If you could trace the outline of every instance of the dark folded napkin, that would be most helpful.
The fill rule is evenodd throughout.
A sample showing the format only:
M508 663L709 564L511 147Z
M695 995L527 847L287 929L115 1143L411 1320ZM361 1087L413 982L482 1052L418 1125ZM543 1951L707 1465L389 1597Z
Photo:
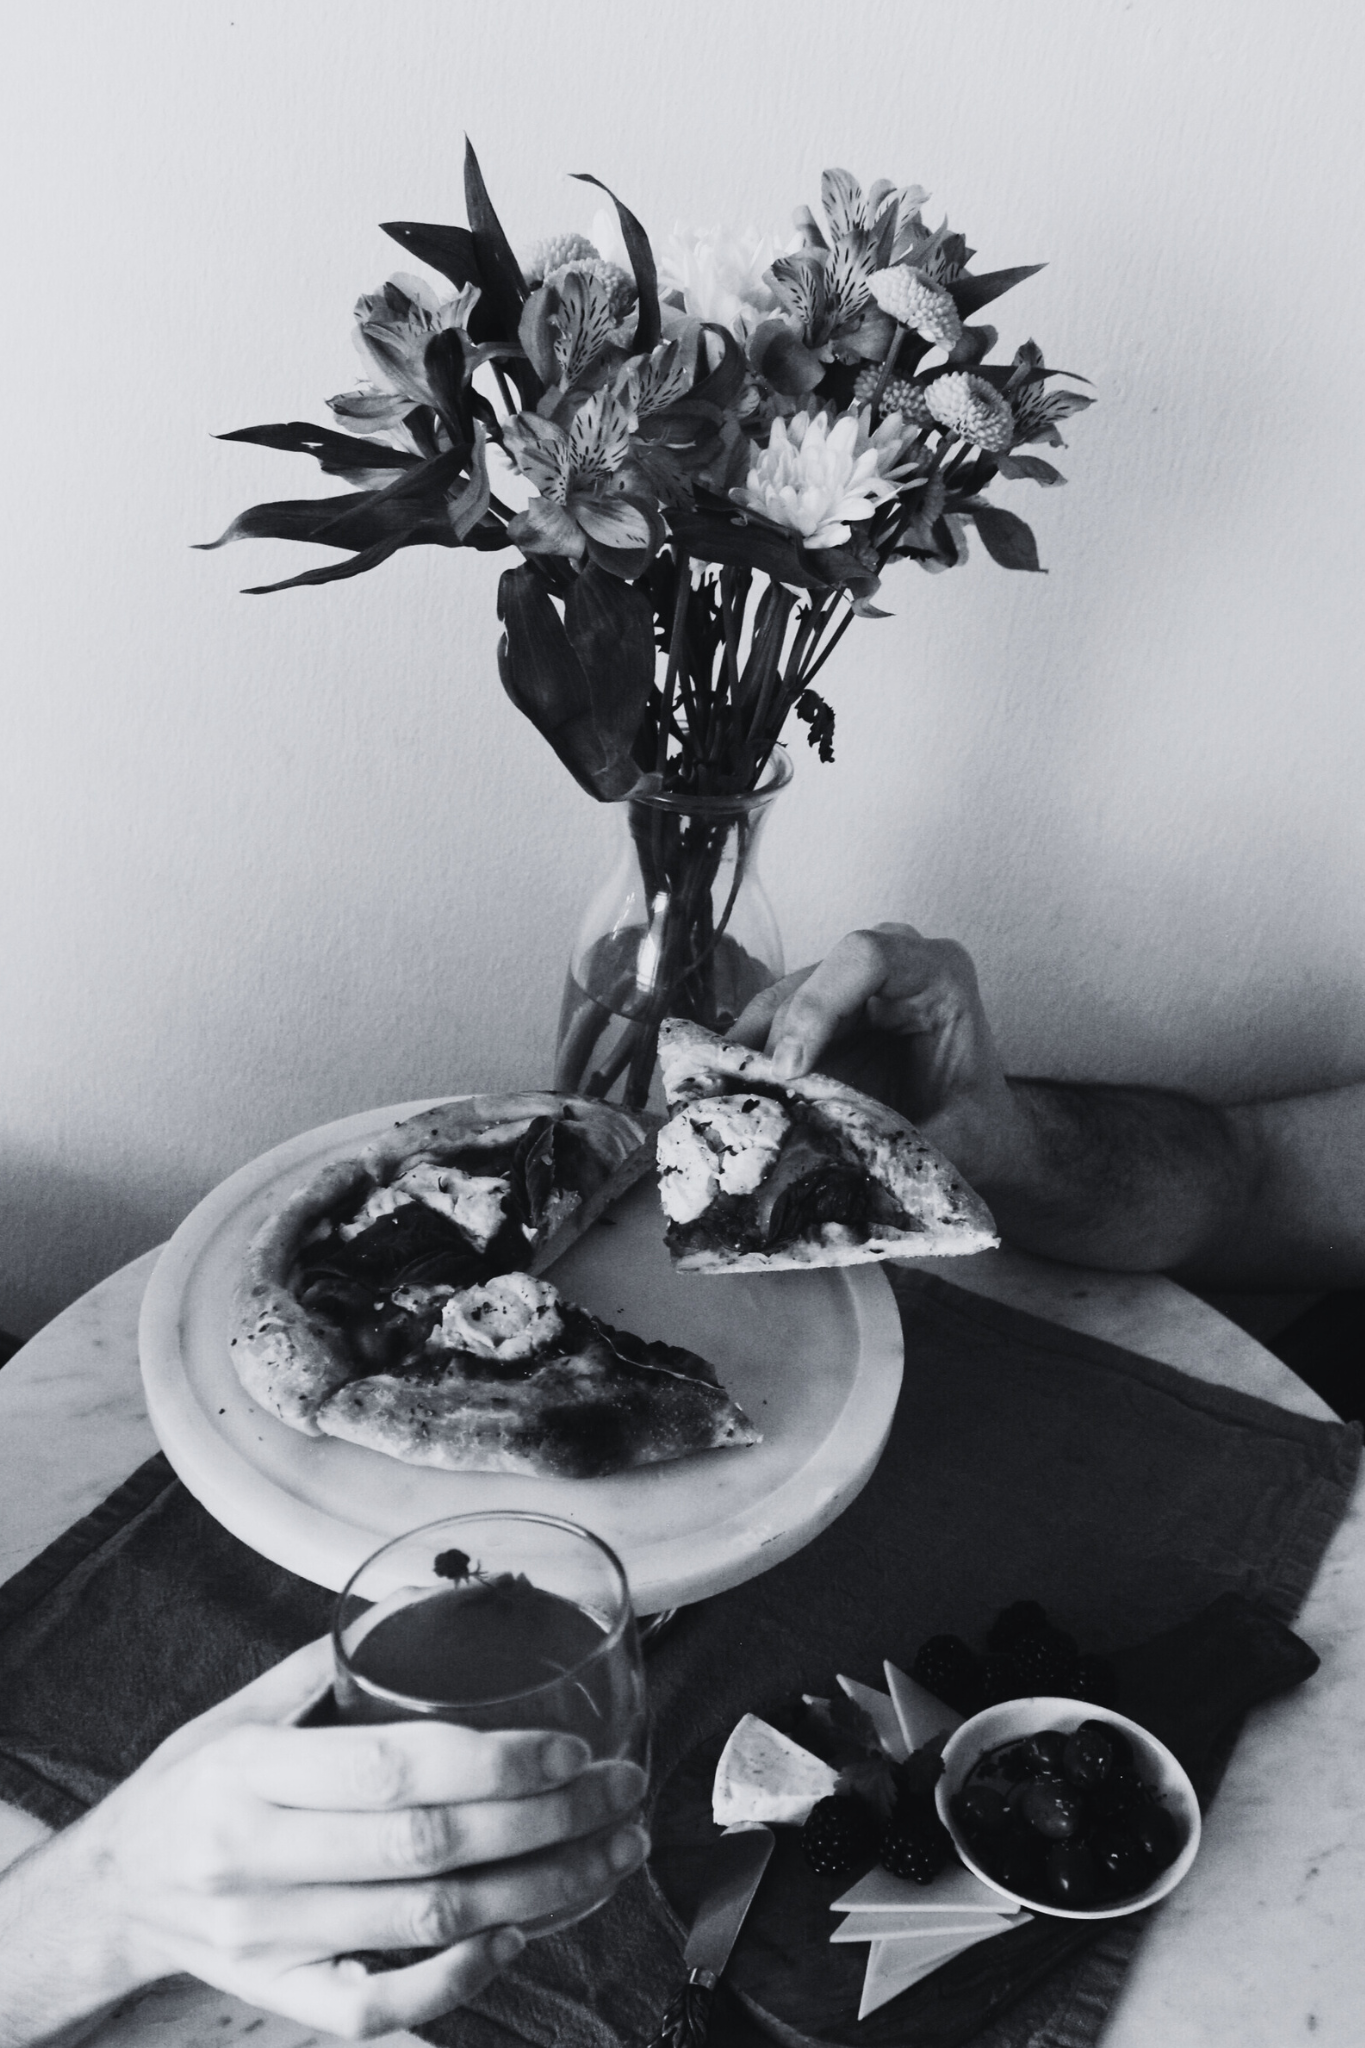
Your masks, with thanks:
M761 1702L830 1688L836 1670L877 1685L883 1656L905 1663L924 1636L950 1630L977 1641L1006 1602L1034 1597L1093 1651L1139 1643L1186 1622L1222 1594L1237 1594L1280 1623L1292 1619L1349 1500L1361 1448L1359 1427L1306 1419L943 1284L895 1272L906 1335L906 1380L886 1453L863 1494L814 1544L757 1580L682 1612L648 1656L657 1784ZM0 1591L0 1795L60 1825L129 1772L167 1733L326 1627L332 1596L264 1561L211 1521L157 1458ZM614 2048L649 2035L679 1972L680 1926L658 1890L641 1875L581 1926L537 1943L469 2009L424 2031L435 2041L490 2048L521 2042L566 2048ZM982 2012L981 2048L1021 2048L1030 2041L1082 2048L1096 2039L1141 1929L1121 1921L1021 1992L1004 2015ZM876 2016L878 2042L917 2039L893 2030L894 2005ZM737 2041L752 2023L733 2008L727 2027Z

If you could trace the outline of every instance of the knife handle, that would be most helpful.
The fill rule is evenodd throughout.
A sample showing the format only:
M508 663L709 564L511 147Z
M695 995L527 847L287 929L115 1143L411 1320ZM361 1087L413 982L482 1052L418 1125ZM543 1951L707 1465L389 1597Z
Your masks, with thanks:
M669 2002L659 2027L648 2048L700 2048L706 2039L717 1980L713 1971L694 1968Z

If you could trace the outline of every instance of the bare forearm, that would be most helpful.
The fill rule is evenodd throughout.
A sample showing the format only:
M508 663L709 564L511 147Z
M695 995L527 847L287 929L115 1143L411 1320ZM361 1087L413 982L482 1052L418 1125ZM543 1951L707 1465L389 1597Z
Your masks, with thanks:
M1011 1080L1008 1111L992 1120L975 1183L991 1205L1004 1238L1022 1248L1065 1261L1115 1270L1166 1271L1193 1283L1235 1290L1365 1287L1365 1085L1225 1107L1153 1089Z
M979 1185L1007 1242L1041 1255L1115 1271L1194 1270L1248 1203L1255 1166L1235 1121L1226 1111L1186 1096L1150 1089L1012 1079L1009 1084L1013 1112L981 1163Z
M60 1836L25 1853L0 1875L0 2048L65 2048L84 2039L105 2015L139 1987L139 1980L101 1927L95 1886L84 1881L82 1847L73 1839Z

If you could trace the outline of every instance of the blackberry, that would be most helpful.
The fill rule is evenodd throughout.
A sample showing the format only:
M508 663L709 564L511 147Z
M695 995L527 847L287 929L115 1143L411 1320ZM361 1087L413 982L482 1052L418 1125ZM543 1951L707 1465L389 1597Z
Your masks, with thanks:
M916 1653L909 1673L915 1681L954 1710L966 1716L974 1714L982 1703L983 1662L961 1638L949 1633L929 1638Z
M893 1876L922 1885L929 1885L947 1864L952 1853L951 1839L939 1820L933 1807L925 1801L897 1809L883 1836L880 1853L883 1867Z
M872 1813L862 1801L836 1792L816 1802L801 1831L801 1847L810 1866L817 1876L839 1880L866 1869L878 1853L878 1828Z
M1047 1633L1052 1625L1044 1609L1037 1601L1024 1600L1012 1603L1001 1611L987 1634L986 1645L988 1650L996 1652L1009 1652L1026 1639Z

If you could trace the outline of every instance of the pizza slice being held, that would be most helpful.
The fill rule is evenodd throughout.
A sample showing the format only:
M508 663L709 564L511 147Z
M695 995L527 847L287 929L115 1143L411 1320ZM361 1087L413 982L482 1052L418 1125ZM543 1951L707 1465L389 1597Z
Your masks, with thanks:
M688 1020L668 1019L661 1028L659 1055L667 1101L674 1113L657 1140L661 1202L669 1221L665 1238L679 1270L722 1272L796 1269L900 1258L970 1254L998 1244L990 1212L946 1159L910 1124L884 1104L819 1073L778 1082L765 1055L719 1038Z
M405 1371L359 1377L331 1394L315 1414L319 1430L412 1463L455 1470L508 1472L551 1477L591 1478L708 1450L756 1443L760 1437L720 1385L710 1364L689 1350L623 1333L565 1300L545 1280L510 1272L465 1290L431 1290L444 1298L420 1361Z

